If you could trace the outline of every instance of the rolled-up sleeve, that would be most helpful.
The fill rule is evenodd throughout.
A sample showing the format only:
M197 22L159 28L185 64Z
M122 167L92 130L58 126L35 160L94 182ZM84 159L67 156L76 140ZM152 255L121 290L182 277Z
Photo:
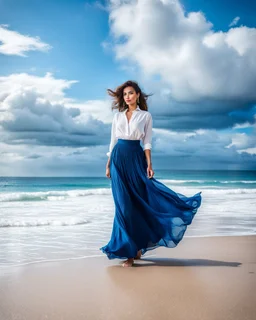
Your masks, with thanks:
M144 131L145 129L145 134L142 140L143 140L143 150L150 149L152 149L152 133L153 121L152 116L149 112L146 121Z
M116 120L117 114L118 113L115 113L112 121L111 136L109 147L109 151L105 154L109 157L110 157L112 151L117 141L116 134L116 124L117 118Z

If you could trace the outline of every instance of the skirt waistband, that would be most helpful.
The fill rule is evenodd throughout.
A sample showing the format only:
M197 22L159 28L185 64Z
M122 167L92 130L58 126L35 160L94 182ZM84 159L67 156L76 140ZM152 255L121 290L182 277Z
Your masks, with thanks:
M133 146L140 146L140 140L131 140L118 138L118 141L116 141L120 144L123 144Z

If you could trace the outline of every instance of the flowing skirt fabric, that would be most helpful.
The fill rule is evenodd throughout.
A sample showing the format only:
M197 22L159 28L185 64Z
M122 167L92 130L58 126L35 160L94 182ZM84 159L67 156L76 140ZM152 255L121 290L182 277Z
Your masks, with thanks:
M118 140L112 151L110 159L110 169L112 193L115 205L115 213L111 237L109 243L100 249L106 254L109 259L117 258L122 259L132 258L137 255L137 251L142 250L142 254L149 250L162 246L171 248L176 247L183 237L188 225L190 225L197 211L201 204L201 192L189 197L175 192L154 178L147 178L147 163L145 154L139 140L132 140L118 139Z

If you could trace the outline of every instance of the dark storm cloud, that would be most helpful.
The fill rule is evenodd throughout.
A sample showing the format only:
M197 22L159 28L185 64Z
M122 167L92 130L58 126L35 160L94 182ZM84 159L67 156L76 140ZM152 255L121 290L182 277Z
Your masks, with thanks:
M1 140L6 143L15 145L18 144L56 146L88 146L101 145L107 143L110 130L110 125L94 118L90 115L82 115L80 109L76 108L67 108L63 105L59 104L53 104L46 100L42 100L40 96L35 92L31 90L23 90L15 93L6 98L3 104L5 107L1 113L0 124L3 129Z

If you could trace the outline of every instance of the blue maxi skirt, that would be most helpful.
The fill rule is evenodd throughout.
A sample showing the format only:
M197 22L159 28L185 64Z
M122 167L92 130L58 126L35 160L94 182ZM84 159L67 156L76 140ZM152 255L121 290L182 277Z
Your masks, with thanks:
M109 259L113 259L117 258L122 259L132 258L137 255L137 251L141 250L143 255L147 251L162 246L171 248L176 247L183 237L188 225L190 225L197 211L201 204L201 192L189 197L175 192L154 178L147 178L147 163L145 154L139 140L131 140L119 139L111 152L110 161L110 167L111 185L115 206L115 213L112 232L109 243L100 249Z

